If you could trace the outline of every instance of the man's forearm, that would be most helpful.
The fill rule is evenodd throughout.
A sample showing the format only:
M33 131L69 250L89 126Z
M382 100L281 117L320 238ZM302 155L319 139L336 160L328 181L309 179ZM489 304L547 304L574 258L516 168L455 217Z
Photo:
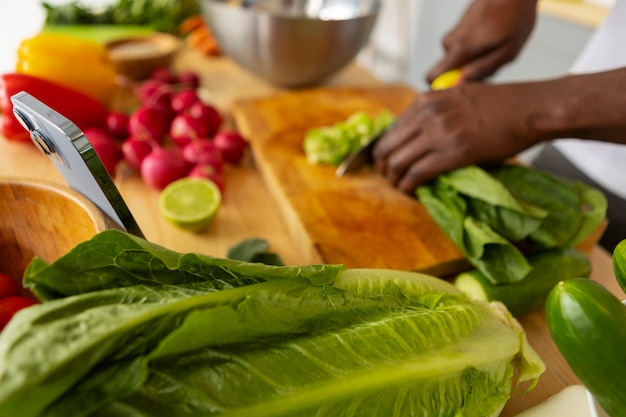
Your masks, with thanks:
M574 138L589 139L620 143L626 143L626 67L615 70L591 74L573 75L554 80L536 83L531 87L537 91L537 105L530 110L527 120L528 125L534 136L543 140L547 140L559 138Z

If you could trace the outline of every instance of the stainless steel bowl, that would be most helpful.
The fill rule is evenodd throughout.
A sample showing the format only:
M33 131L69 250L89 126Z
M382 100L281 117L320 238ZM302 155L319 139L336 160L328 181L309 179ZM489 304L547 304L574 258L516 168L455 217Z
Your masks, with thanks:
M204 19L211 29L223 52L244 68L274 84L289 88L310 86L318 83L345 67L368 41L381 7L379 0L199 0Z

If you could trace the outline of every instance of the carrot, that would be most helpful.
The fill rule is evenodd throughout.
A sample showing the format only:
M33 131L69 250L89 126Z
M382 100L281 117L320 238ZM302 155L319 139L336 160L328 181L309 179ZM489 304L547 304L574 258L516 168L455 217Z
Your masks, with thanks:
M206 56L217 56L221 54L219 46L210 29L205 23L203 19L200 15L193 15L181 22L178 28L178 32L185 37L186 44L191 48Z
M204 26L205 26L204 21L200 15L194 15L187 18L181 22L178 28L178 32L182 35L186 35L195 30Z

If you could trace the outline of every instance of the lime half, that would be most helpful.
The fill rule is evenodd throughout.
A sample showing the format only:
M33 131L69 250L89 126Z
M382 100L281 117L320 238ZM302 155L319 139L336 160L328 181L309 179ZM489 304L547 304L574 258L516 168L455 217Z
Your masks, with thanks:
M219 189L215 183L207 179L201 178L182 178L171 183L160 192L159 199L159 207L162 214L169 222L177 227L192 231L200 231L206 228L212 222L216 215L221 204L221 194Z

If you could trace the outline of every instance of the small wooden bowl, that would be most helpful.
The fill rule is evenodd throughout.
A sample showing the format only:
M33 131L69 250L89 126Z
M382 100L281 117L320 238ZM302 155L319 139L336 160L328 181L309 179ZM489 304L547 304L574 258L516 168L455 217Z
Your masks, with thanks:
M54 261L69 251L78 244L91 238L96 234L112 227L110 219L89 200L81 194L67 187L51 183L17 178L0 178L0 270L21 282L25 268L36 255L48 262Z
M181 41L176 36L164 33L156 33L148 35L117 39L107 42L106 46L117 73L126 77L132 80L142 80L148 77L153 70L160 67L169 67L176 54L179 50L181 46Z

